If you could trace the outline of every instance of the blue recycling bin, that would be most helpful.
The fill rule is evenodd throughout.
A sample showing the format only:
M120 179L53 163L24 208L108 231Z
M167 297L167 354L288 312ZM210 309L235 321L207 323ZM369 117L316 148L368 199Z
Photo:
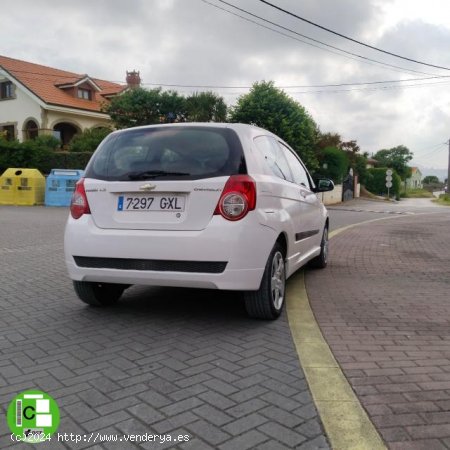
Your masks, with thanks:
M72 169L52 169L46 181L45 200L45 206L69 206L73 192L74 192L76 183L84 174L84 170Z

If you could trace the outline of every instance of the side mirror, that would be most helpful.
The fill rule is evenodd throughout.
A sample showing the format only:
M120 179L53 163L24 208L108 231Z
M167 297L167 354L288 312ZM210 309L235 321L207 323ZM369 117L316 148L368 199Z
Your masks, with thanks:
M334 188L334 184L332 180L327 178L317 178L319 179L314 179L315 186L316 186L314 190L313 191L317 193L318 192L323 192L332 191Z

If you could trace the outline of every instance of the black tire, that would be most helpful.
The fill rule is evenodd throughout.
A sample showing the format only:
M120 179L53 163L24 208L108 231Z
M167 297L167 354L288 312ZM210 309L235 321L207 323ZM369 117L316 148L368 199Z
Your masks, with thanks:
M285 287L286 281L285 264L284 260L285 258L284 251L281 245L277 242L271 252L267 261L260 287L257 291L244 292L245 306L248 315L253 318L269 320L273 320L279 317L283 308L285 301Z
M76 294L84 303L97 307L109 306L115 304L119 299L127 286L122 284L104 283L77 281L74 280L73 283Z
M321 246L320 245L321 250L320 254L310 261L310 267L321 269L326 267L328 263L329 246L328 231L328 225L326 225L324 229L322 237Z

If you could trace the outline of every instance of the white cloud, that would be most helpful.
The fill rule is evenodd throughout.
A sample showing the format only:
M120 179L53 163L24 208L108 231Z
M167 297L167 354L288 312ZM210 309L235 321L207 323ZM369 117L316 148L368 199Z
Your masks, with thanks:
M280 86L334 84L421 77L425 75L403 73L369 62L341 57L285 37L212 7L199 0L80 0L76 2L16 0L6 15L0 17L0 54L115 81L124 81L126 70L138 69L145 83L240 86L263 80L273 80ZM381 86L336 88L330 90L345 89L349 92L297 93L325 89L315 88L285 89L305 106L323 131L339 132L345 139L356 139L364 151L372 152L404 143L422 159L430 146L447 140L449 136L450 92L446 83L412 88L379 90ZM431 0L425 3L405 0L326 0L318 1L273 0L280 6L341 33L394 52L440 65L450 66L448 43L450 39L450 21L445 0ZM234 4L301 33L355 53L391 64L428 73L444 72L393 58L349 42L280 13L256 0L228 0ZM219 93L230 103L234 102L242 89L219 89ZM436 167L447 167L447 158L445 151L434 154ZM207 0L217 5L229 9L217 0ZM193 89L179 89L186 93Z

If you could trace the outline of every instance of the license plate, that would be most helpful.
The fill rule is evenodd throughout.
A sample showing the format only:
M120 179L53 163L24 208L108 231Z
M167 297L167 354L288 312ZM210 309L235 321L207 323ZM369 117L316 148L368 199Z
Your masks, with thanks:
M180 212L184 211L185 205L185 197L178 195L154 195L119 196L117 210L120 211L167 211Z

